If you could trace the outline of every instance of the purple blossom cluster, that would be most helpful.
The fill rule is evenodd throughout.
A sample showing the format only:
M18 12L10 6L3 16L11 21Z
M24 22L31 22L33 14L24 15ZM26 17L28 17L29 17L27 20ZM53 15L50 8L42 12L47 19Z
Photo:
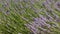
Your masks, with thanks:
M57 2L53 0L44 0L46 1L42 2L42 5L49 11L42 11L45 13L46 17L40 14L39 13L40 18L38 18L38 17L33 19L33 22L29 22L28 24L25 24L27 27L28 28L35 34L40 33L41 34L42 32L37 28L40 28L44 33L49 32L50 34L50 30L46 30L50 28L53 28L57 26L57 24L55 24L51 25L47 23L47 21L50 22L56 22L54 23L60 22L60 19L58 15L54 13L54 9L53 8L54 8L59 11L60 11L59 5L60 7L60 2ZM53 7L52 9L51 5L55 6ZM48 27L47 28L47 29L44 28L44 27ZM37 12L38 14L38 11ZM51 17L51 15L52 15L52 16ZM59 27L58 26L58 28L59 28Z
M57 2L51 0L47 0L41 3L45 6L45 9L46 7L48 11L44 11L44 12L48 17L47 18L53 19L54 17L55 21L57 19L58 20L59 19L60 20L59 16L58 15L54 13L54 9L53 8L54 8L59 11L60 11L59 5L60 7L60 2L57 1ZM54 16L52 17L51 17L52 14ZM52 9L51 4L53 7ZM50 15L50 14L51 14L51 15Z
M60 11L60 2L56 2L54 5L55 9L59 11Z
M43 17L38 18L34 18L34 20L31 24L31 22L27 24L24 24L35 34L40 33L40 30L38 28L42 29L44 32L46 30L47 31L49 30L44 29L44 27L50 28L51 26L51 25L46 23L47 19L46 18L42 16Z

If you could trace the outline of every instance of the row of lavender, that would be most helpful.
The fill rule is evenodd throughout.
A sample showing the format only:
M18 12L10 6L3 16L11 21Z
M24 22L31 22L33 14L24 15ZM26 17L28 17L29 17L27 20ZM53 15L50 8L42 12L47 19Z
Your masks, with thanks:
M42 2L42 6L44 6L42 11L45 13L45 16L44 16L38 13L38 11L37 12L38 14L39 14L40 17L37 17L37 18L33 18L34 21L33 22L29 22L28 24L25 24L27 26L27 28L29 28L34 34L59 34L60 32L59 30L60 30L60 26L59 25L60 25L60 18L59 18L60 16L57 15L55 12L55 10L56 12L60 12L60 2L56 0L46 0ZM44 9L44 8L46 8ZM40 12L41 12L41 11ZM60 15L60 14L59 15Z
M31 30L34 34L59 34L60 32L59 30L60 30L60 18L59 17L60 17L59 11L60 12L60 8L59 7L60 7L60 3L59 0L11 0L11 1L10 0L5 0L3 1L3 0L0 0L1 1L0 4L2 4L2 5L0 5L0 6L2 6L2 7L0 7L0 11L2 11L2 13L6 14L7 15L7 17L6 16L4 17L5 19L4 20L6 21L5 19L7 18L7 19L9 18L9 20L7 20L8 24L11 23L11 21L14 23L15 23L14 25L17 25L17 27L19 27L19 28L18 28L14 30L16 32L16 30L19 32L20 30L17 29L20 29L20 25L22 24L20 23L22 21L22 23L24 22L25 23L26 20L28 23L24 25L27 27L28 29ZM11 17L11 15L9 14L9 12L12 12L12 14L13 16ZM30 19L34 20L32 22L29 22ZM15 19L15 17L14 16L17 16L18 17L18 19L17 18ZM22 17L25 21L22 20ZM9 20L12 20L9 22ZM17 24L20 24L20 25L17 25ZM17 16L17 15L19 15L19 16ZM18 20L20 18L20 20ZM11 25L9 25L10 27ZM24 30L24 29L21 29ZM16 14L18 14L16 15ZM38 15L36 16L36 15ZM37 17L37 16L39 16ZM26 17L24 18L24 17ZM29 18L29 17L31 17ZM14 22L14 21L16 21ZM14 27L16 27L14 26ZM24 28L22 27L22 28ZM8 15L7 14L8 14ZM14 14L15 14L15 15ZM26 16L27 15L27 16ZM34 16L35 16L35 17ZM6 18L5 17L6 17ZM8 18L7 18L8 17ZM9 17L10 17L10 18ZM14 20L15 19L15 20ZM2 21L1 21L2 22ZM16 23L15 23L16 22ZM12 27L13 28L13 27ZM9 29L9 28L8 28ZM11 30L10 30L11 31ZM25 31L24 32L25 32ZM29 34L30 34L30 33Z

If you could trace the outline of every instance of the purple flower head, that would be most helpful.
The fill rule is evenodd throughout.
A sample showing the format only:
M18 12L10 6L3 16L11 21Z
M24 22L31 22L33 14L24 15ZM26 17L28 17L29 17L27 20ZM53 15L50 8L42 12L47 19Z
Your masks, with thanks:
M37 29L32 26L28 24L25 24L25 26L26 26L32 31L33 31L34 34L36 34L37 30Z
M59 11L60 11L60 2L56 2L54 5L55 9Z
M42 3L49 11L53 11L49 4L45 1Z
M46 21L47 19L41 15L40 16L42 17L38 18L34 18L35 21L31 22L33 23L29 22L28 24L25 24L27 27L28 28L32 31L34 31L32 32L36 34L37 32L38 30L39 32L38 28L43 27L47 26L45 27L50 28L50 25L46 23ZM43 29L43 31L46 31L46 29Z

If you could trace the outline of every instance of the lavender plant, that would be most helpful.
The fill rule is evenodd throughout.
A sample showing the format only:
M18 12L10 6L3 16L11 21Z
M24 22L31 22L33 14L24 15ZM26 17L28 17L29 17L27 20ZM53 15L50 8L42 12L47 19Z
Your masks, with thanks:
M60 1L58 0L0 0L0 34L60 34Z

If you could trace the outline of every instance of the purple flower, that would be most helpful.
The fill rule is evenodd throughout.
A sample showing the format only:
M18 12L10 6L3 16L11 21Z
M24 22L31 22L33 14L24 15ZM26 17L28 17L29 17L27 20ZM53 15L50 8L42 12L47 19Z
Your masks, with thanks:
M26 28L28 28L35 34L36 34L37 30L37 29L32 26L28 24L26 24L24 25L28 27Z
M49 4L51 4L51 0L47 0L45 1Z
M34 4L34 0L30 0L30 4Z
M36 34L37 32L38 30L39 32L38 28L42 27L47 26L47 28L50 28L50 25L46 23L47 19L41 15L40 16L42 17L38 18L34 18L35 21L31 22L30 22L27 24L25 24L27 27L28 28ZM46 29L44 29L42 28L44 32L45 30ZM46 30L46 31L47 31L48 30Z
M54 6L56 10L60 11L59 5L60 7L60 2L56 2L55 4L54 2Z
M52 9L46 1L45 0L42 4L50 11L52 11Z

